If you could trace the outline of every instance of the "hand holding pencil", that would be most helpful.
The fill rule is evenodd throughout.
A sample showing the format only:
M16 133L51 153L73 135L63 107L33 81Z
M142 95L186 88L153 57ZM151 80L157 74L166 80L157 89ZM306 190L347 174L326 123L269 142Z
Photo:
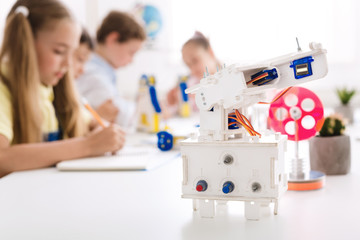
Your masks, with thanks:
M107 152L111 152L114 153L119 150L124 146L125 140L125 133L119 125L113 124L108 125L110 126L105 126L104 122L94 109L90 106L86 99L83 99L83 104L89 111L93 116L97 122L101 125L103 129L99 131L94 132L87 137L87 141L89 148L91 151L90 155L96 156L101 155Z
M82 101L87 110L91 113L95 120L104 128L106 127L102 119L97 112L93 109L85 98L82 98Z

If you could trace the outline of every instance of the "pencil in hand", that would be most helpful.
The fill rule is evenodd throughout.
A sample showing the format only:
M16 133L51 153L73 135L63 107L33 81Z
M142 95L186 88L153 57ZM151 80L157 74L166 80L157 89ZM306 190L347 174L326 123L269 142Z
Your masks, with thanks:
M106 127L103 121L96 111L93 109L85 98L82 98L82 101L84 105L92 115L99 124L104 128Z

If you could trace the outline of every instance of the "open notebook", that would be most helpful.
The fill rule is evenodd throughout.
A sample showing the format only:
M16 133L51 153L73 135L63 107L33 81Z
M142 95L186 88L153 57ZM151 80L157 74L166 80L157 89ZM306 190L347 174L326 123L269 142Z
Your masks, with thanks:
M85 171L128 170L150 170L162 165L171 160L181 155L178 151L163 152L153 147L145 147L125 147L115 155L102 156L70 160L61 162L56 165L57 169L63 171Z

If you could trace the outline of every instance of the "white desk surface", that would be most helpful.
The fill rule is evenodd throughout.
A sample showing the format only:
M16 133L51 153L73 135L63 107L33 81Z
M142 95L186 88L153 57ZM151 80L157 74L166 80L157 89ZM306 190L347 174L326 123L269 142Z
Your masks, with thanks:
M43 240L56 239L92 240L99 239L154 239L158 240L199 239L276 239L280 240L321 239L360 239L360 171L359 154L360 142L352 138L352 172L344 176L331 176L326 178L326 187L320 190L304 192L287 191L279 201L279 213L276 217L272 213L258 221L247 221L244 216L243 202L230 202L226 205L218 206L216 218L200 218L197 212L192 212L192 200L181 198L182 164L180 157L159 168L151 171L124 172L61 172L53 168L13 173L0 180L0 240L25 239Z

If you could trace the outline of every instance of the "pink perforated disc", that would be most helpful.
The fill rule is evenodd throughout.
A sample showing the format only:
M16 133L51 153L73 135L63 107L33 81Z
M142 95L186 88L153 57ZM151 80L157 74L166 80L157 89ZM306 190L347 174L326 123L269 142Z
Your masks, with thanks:
M305 140L315 135L321 128L324 122L323 105L319 98L311 91L305 88L299 87L292 87L286 94L270 105L269 114L271 128L275 131L287 135L289 140L296 141Z

